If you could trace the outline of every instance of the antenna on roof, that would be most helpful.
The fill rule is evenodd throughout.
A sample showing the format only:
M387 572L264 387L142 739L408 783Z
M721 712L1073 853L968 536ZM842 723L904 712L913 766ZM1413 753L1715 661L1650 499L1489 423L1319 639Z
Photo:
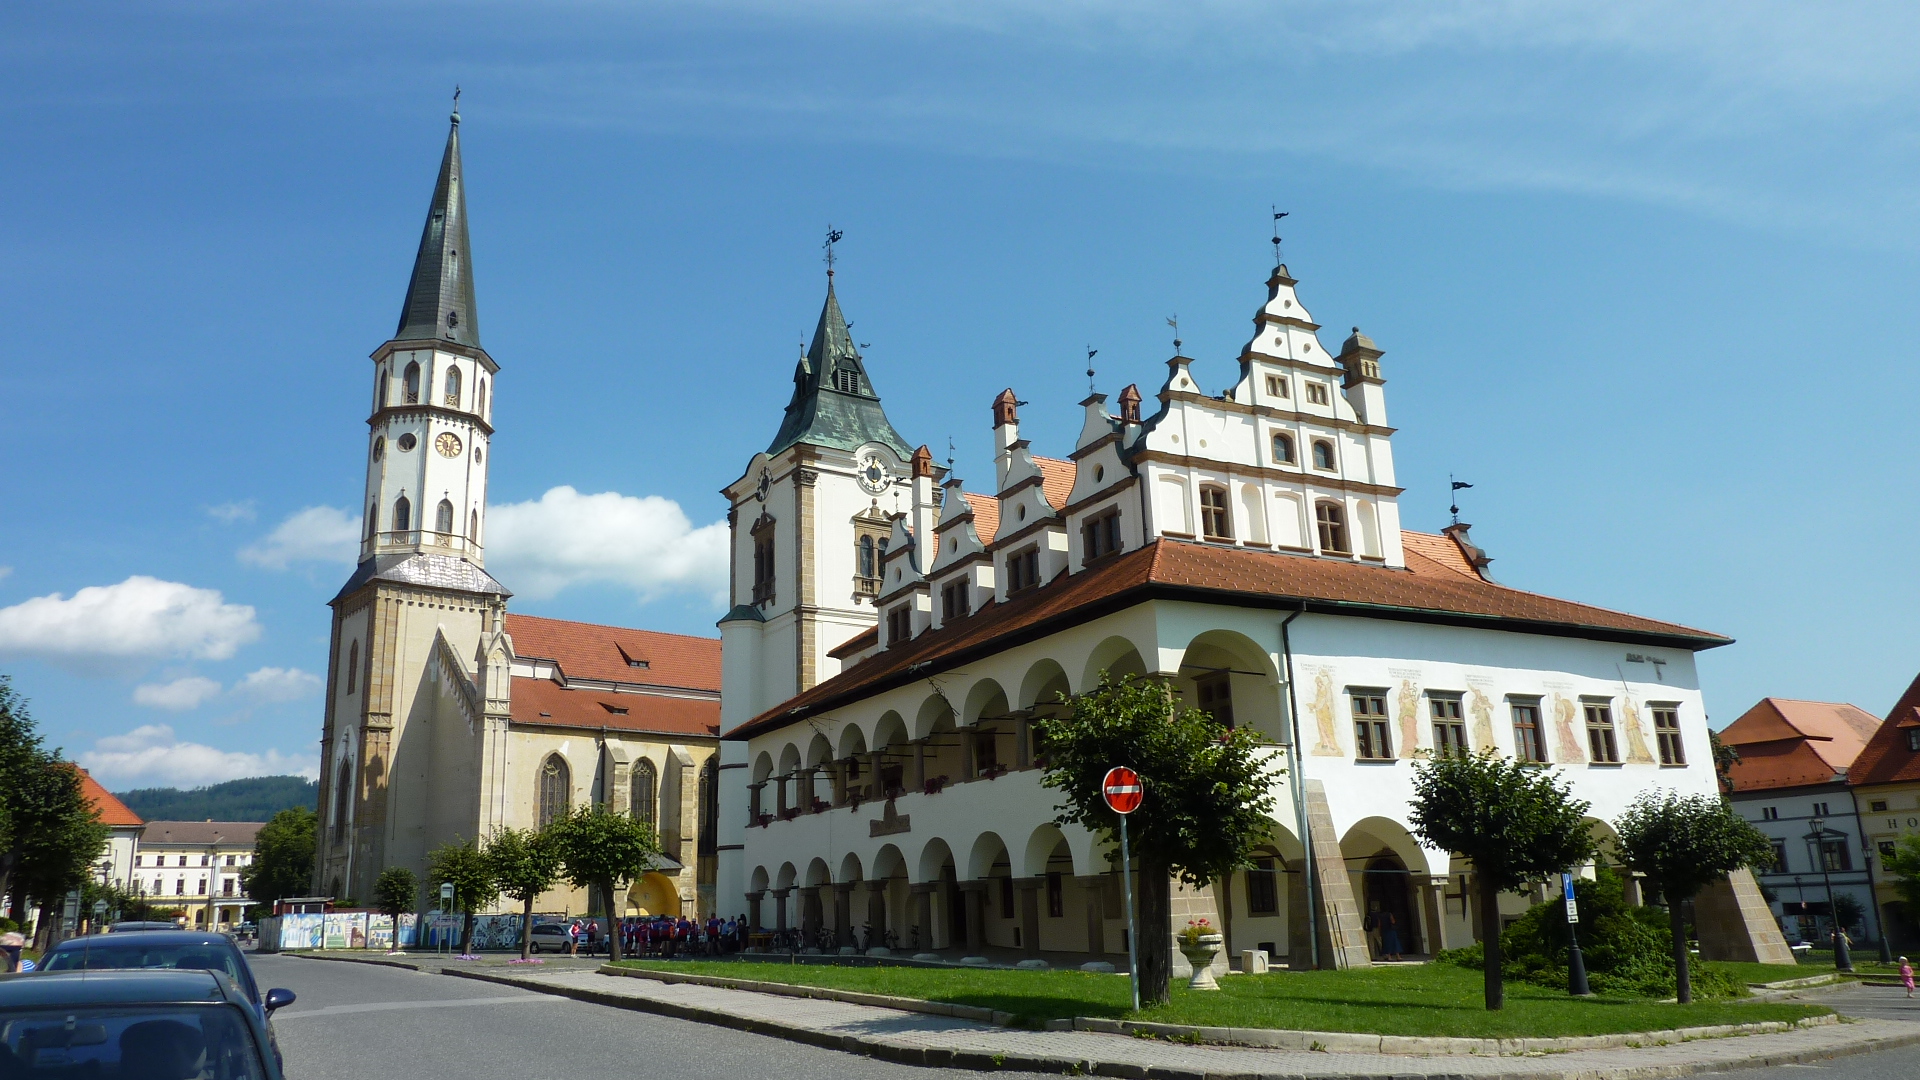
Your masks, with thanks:
M1457 503L1457 494L1459 490L1472 488L1473 484L1466 482L1461 482L1454 479L1453 474L1450 474L1450 499L1453 504L1449 507L1452 518L1452 524L1459 525L1459 507Z
M823 247L825 252L824 259L827 266L827 272L830 279L834 273L833 268L835 261L834 245L843 238L843 232L835 229L829 224L828 229Z
M1274 259L1276 267L1281 264L1282 239L1279 233L1279 224L1282 218L1289 216L1289 212L1283 212L1277 211L1277 206L1269 206L1273 213L1274 233L1271 239L1274 249Z
M1092 395L1095 391L1095 385L1094 380L1096 372L1092 362L1097 353L1097 349L1095 349L1089 344L1086 351L1088 366L1086 373L1089 380L1089 391Z
M1173 340L1176 356L1180 353L1182 342L1179 336L1179 327L1177 314L1166 319L1167 324L1173 329L1174 336Z

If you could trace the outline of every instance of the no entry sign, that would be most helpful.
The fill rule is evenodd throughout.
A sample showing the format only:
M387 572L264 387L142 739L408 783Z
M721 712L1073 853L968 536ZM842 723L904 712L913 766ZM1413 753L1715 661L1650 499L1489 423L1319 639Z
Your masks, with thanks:
M1104 799L1111 810L1120 815L1130 814L1140 806L1144 794L1139 775L1130 768L1122 766L1110 769L1104 778L1102 788Z

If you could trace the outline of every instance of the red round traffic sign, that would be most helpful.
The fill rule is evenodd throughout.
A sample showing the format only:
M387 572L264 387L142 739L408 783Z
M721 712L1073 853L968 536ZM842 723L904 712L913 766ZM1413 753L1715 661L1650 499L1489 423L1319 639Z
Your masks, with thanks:
M1106 803L1115 813L1123 815L1130 814L1140 806L1143 796L1143 788L1139 775L1130 768L1122 766L1110 769L1103 780L1102 791Z

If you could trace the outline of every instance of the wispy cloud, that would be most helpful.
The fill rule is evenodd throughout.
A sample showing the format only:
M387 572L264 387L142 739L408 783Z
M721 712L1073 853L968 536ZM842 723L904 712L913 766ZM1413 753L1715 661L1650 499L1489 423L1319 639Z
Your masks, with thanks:
M343 510L327 506L305 507L287 517L265 537L239 551L239 558L244 562L270 569L283 570L297 562L314 562L353 565L357 554L360 534L360 518Z
M208 515L226 525L244 521L249 523L258 517L254 499L238 502L228 502L206 508Z
M197 676L187 676L163 683L145 684L134 687L133 698L135 703L143 706L177 712L190 711L219 696L223 688L219 681Z
M170 725L143 725L123 734L99 738L92 749L78 754L78 762L111 788L144 785L186 787L201 786L249 776L293 774L317 778L318 756L310 754L286 754L274 749L262 754L222 749L179 739Z
M0 609L0 655L28 656L90 670L161 658L225 660L261 634L252 606L227 603L219 591L135 575L115 585L86 587L68 597L56 592Z
M657 496L633 496L612 492L583 494L568 485L550 489L539 500L499 505L489 512L488 565L521 596L544 599L572 586L595 583L629 588L644 601L675 592L720 599L726 583L727 528L723 521L695 527L677 502Z
M238 681L232 690L235 695L263 703L283 703L301 699L319 691L322 681L317 675L295 668L263 667L248 674Z

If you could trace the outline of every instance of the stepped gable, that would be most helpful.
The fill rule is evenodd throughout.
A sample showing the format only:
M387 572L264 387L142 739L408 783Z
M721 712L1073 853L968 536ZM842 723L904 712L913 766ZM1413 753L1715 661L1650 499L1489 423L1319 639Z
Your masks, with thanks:
M1732 639L1709 632L1506 587L1460 572L1457 564L1413 551L1405 570L1163 538L1090 569L1062 577L1010 601L988 603L972 614L900 643L756 717L727 736L740 740L880 691L922 679L966 662L1151 599L1170 599L1434 623L1699 650L1730 644Z
M1916 677L1886 717L1885 721L1856 758L1848 774L1849 784L1885 783L1920 780L1920 751L1908 750L1909 732L1920 727L1920 677Z

